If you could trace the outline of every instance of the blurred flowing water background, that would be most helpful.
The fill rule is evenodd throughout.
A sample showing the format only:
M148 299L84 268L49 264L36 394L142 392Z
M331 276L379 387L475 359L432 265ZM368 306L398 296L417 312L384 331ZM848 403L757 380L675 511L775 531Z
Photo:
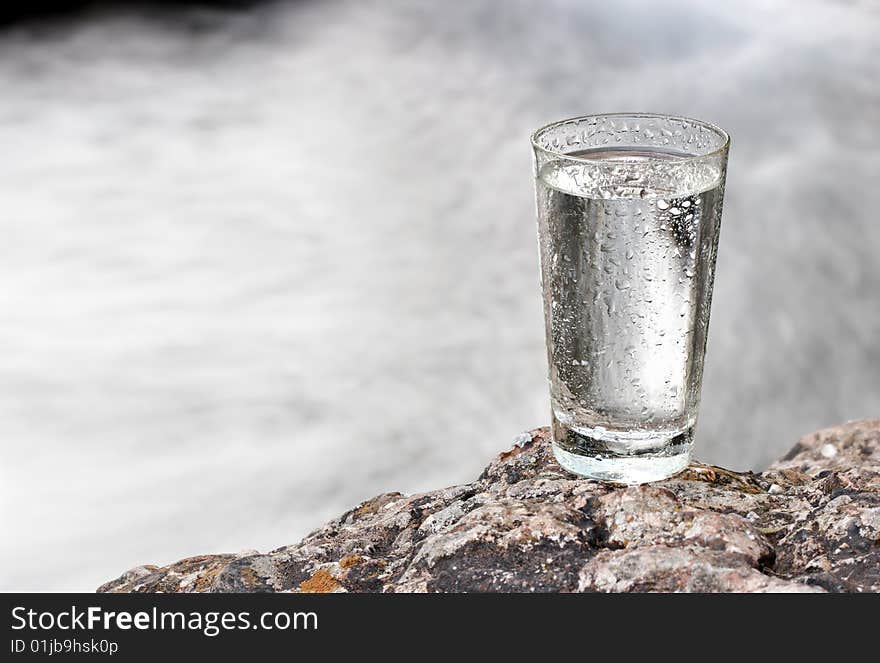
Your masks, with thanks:
M528 133L544 122L586 112L645 110L693 115L727 127L733 140L698 439L700 458L735 468L760 468L789 448L799 435L843 420L880 414L880 222L880 38L880 10L873 2L625 2L336 2L256 3L241 9L108 7L48 20L15 22L0 30L0 200L2 204L0 403L2 529L0 590L88 590L132 566L206 552L279 547L361 500L387 490L416 491L469 480L520 431L549 422Z

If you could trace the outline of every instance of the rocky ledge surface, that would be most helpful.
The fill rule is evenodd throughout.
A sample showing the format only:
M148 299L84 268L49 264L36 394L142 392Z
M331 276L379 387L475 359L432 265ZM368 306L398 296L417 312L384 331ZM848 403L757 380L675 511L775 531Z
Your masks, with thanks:
M645 486L627 487L577 479L560 468L552 457L546 428L520 436L511 450L498 455L475 482L417 495L385 493L367 501L316 530L299 543L263 554L255 552L196 556L164 567L139 566L98 588L100 592L558 592L587 591L612 592L673 591L724 592L880 592L880 420L868 420L824 430L802 438L789 453L763 473L739 473L697 463L671 479Z

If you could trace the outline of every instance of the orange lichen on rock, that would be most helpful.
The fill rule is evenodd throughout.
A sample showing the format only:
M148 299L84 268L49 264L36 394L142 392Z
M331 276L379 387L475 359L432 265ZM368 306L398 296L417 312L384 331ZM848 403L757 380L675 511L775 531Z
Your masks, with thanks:
M326 569L318 569L311 577L299 584L299 592L304 593L331 593L342 587L340 584Z
M212 564L202 573L199 576L195 583L195 591L204 591L212 587L215 582L218 575L227 565L227 560L220 560L220 561Z
M358 555L349 555L339 560L339 565L344 569L350 568L358 563L362 558Z

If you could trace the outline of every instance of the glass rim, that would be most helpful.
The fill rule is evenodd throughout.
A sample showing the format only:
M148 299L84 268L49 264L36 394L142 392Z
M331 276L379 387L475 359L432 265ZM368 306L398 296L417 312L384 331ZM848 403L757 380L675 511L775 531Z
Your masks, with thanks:
M644 112L612 112L581 115L562 119L551 122L540 127L531 134L530 138L533 149L556 158L595 165L608 166L610 161L576 156L571 154L541 146L538 142L538 137L547 131L563 124L591 119L606 118L637 118L675 120L687 122L700 126L716 134L722 141L720 146L703 154L686 155L675 161L679 163L685 163L700 161L720 155L728 151L731 142L730 135L718 125L689 117L671 114ZM659 162L664 160L659 158L647 157L643 162Z

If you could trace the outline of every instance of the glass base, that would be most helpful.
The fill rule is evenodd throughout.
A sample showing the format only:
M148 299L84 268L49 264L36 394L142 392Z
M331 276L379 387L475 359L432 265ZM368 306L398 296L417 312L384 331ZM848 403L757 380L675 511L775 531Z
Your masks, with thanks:
M583 477L612 482L635 485L665 479L685 469L691 460L694 425L682 430L662 433L639 431L610 431L606 429L590 429L569 427L554 420L553 431L553 450L555 458L564 469Z

